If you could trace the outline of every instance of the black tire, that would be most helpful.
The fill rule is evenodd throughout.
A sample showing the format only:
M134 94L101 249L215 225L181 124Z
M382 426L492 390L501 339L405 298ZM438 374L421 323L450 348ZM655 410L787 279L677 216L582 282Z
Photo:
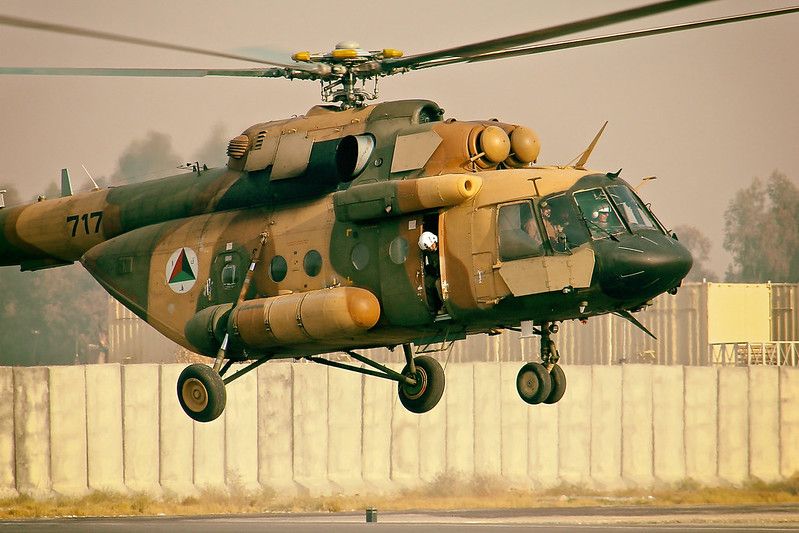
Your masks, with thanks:
M413 386L400 382L398 389L399 398L402 404L408 411L419 414L432 410L439 402L443 394L445 386L445 377L443 369L437 360L428 356L420 356L414 358L416 373L417 385ZM403 375L412 376L407 364L402 372Z
M540 403L549 397L551 391L552 385L549 373L541 363L531 362L524 365L520 370L517 376L516 384L518 393L522 400L529 404L534 405Z
M225 385L220 375L210 367L203 364L196 363L188 366L181 373L177 382L177 394L179 402L185 413L191 418L200 422L209 422L219 417L225 408L226 400L226 392Z
M547 404L553 404L559 401L563 396L566 390L566 377L564 372L559 365L555 364L550 372L550 377L552 385L550 394L543 402Z

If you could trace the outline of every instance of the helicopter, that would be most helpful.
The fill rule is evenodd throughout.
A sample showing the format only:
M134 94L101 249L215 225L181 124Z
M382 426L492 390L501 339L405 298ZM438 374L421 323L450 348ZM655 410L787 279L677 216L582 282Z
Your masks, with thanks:
M671 0L487 41L411 55L395 49L364 50L355 41L344 41L328 52L300 51L285 63L1 15L0 24L249 61L267 66L245 69L0 68L0 75L53 75L193 77L222 76L278 78L319 82L323 102L301 116L255 124L228 142L226 167L209 169L197 164L191 171L158 180L73 194L68 174L62 179L62 197L0 209L0 264L34 271L80 262L110 294L168 338L197 353L214 358L213 365L189 364L177 379L177 398L188 416L203 423L219 418L225 407L227 385L266 362L281 358L300 359L397 382L400 403L414 414L433 410L443 395L446 375L436 358L415 353L415 347L462 340L469 335L515 329L541 337L539 361L524 363L515 381L519 397L530 405L558 403L566 391L566 378L553 337L559 322L616 313L649 333L633 315L659 294L676 291L692 264L691 255L619 173L590 170L586 166L602 130L572 165L538 166L540 142L534 131L522 125L491 120L460 121L448 117L437 103L424 99L375 103L381 78L428 68L522 56L795 13L795 7L586 38L552 41L572 34L697 4L705 0ZM398 372L359 353L371 347L402 347L406 366ZM323 356L342 351L362 367ZM227 376L236 362L248 365Z

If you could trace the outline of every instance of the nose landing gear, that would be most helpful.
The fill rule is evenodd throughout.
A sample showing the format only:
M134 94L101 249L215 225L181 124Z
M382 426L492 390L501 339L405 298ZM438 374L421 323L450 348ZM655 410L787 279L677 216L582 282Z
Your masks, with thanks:
M540 328L532 330L536 334L541 335L541 357L542 363L534 362L526 363L519 371L516 382L517 391L522 400L529 404L533 405L542 403L553 404L560 400L564 395L566 387L566 381L565 374L562 369L557 363L559 359L559 353L550 335L558 331L558 325L550 322L544 322Z

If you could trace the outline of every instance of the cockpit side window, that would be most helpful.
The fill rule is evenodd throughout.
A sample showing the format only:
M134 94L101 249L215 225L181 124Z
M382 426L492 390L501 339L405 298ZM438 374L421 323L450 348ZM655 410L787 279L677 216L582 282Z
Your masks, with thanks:
M538 205L546 236L555 252L566 252L586 242L588 238L573 205L565 194L560 194L545 198Z
M591 234L592 238L597 239L607 238L611 235L626 232L626 228L620 219L604 191L600 188L597 188L574 193L574 198L583 214Z
M544 254L543 242L539 229L533 214L531 201L523 202L500 206L498 216L499 257L503 261L510 261L522 258L540 256Z
M609 194L633 232L639 229L648 229L659 230L658 226L653 219L651 215L641 202L626 185L615 185L606 188Z

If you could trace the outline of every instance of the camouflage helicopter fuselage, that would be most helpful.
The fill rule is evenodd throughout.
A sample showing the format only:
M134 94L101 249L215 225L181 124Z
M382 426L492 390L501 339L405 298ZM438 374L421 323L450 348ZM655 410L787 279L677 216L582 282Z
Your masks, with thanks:
M676 287L690 266L690 256L651 215L643 225L621 211L649 212L618 176L571 167L534 167L539 141L529 129L493 121L443 121L443 111L431 101L394 102L345 110L316 106L306 116L255 125L229 143L227 168L197 171L153 181L105 189L0 210L0 263L34 270L80 261L110 294L169 338L195 352L214 356L228 332L227 358L295 357L356 348L455 340L471 333L495 331L527 320L542 323L637 308L656 295ZM626 222L620 231L595 230L587 203L613 197L613 208ZM557 239L540 213L547 198L570 212L571 227L563 218ZM435 261L416 244L423 230L437 234L441 245ZM528 238L519 230L527 212L529 233L540 236L534 249L517 250ZM249 285L244 284L250 263L256 264Z

